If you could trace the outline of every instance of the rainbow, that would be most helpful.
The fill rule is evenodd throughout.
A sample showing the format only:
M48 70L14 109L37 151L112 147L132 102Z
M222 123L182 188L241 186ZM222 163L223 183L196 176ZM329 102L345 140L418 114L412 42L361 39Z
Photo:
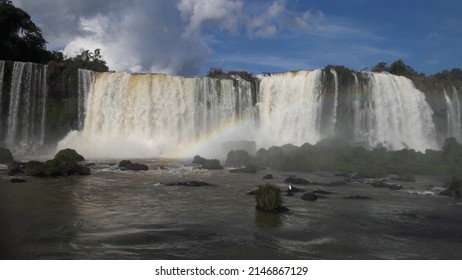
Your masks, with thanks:
M190 143L180 146L177 151L168 156L168 158L175 159L182 159L191 158L196 155L208 149L209 149L210 145L220 145L224 142L230 140L237 140L233 139L233 135L235 135L242 130L254 125L254 117L243 117L230 120L215 127L204 133L198 138ZM249 140L247 139L238 139L241 140Z

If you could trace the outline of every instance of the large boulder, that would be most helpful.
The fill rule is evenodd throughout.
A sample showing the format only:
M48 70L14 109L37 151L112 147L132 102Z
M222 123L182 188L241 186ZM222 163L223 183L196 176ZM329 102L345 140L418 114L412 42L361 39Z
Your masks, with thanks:
M301 199L308 201L315 201L319 198L318 197L316 194L312 193L306 193L302 195Z
M45 177L71 176L72 175L90 175L91 173L89 168L78 164L78 162L85 160L84 157L79 154L74 150L70 149L65 149L60 151L55 155L54 159L45 162L35 161L29 161L26 166L26 174L30 176Z
M14 161L12 154L9 149L4 148L0 148L0 164L8 164Z
M441 195L451 197L457 199L461 199L462 197L462 181L458 180L453 180L455 181L452 181L447 189L439 193Z
M244 150L233 150L228 153L225 163L225 164L230 166L237 167L249 165L250 161L250 157L248 152Z
M55 155L54 160L58 161L59 162L74 162L76 163L81 161L85 161L85 159L82 155L78 154L75 150L71 149L67 148L69 149L65 149L61 150Z
M133 163L129 160L122 160L119 164L120 169L123 170L141 171L145 171L150 169L149 168L147 165L138 163Z
M207 159L204 158L198 155L194 156L192 163L193 164L199 164L201 165L205 163Z
M202 157L198 155L196 155L193 159L192 163L195 164L200 164L201 166L201 168L211 170L218 170L223 169L223 167L218 159L207 159Z
M211 170L218 170L223 169L223 167L218 159L208 159L202 164L202 168L204 169Z

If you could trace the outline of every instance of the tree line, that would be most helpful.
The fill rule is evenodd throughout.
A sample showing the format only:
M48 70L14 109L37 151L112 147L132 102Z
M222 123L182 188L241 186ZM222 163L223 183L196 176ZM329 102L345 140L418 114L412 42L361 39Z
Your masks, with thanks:
M31 19L30 15L23 10L14 6L10 0L0 0L0 60L7 60L41 63L46 64L52 62L60 63L67 67L71 67L82 68L102 72L110 70L101 55L101 50L97 49L93 51L87 50L82 50L73 57L67 57L61 52L47 50L46 47L47 42L44 37L41 30Z

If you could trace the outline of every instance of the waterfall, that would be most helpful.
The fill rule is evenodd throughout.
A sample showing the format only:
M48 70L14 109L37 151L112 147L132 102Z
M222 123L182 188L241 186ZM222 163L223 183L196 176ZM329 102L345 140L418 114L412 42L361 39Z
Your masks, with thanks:
M28 152L44 145L45 131L47 88L47 66L32 63L14 62L11 82L6 141L7 146L17 152L21 153L21 151Z
M3 127L3 105L3 89L4 71L5 61L1 61L0 59L0 137L2 135ZM0 140L3 140L1 137L0 138Z
M80 130L82 129L84 124L86 107L87 101L88 93L93 82L94 76L94 72L90 70L82 69L78 69L78 129Z
M328 134L330 137L335 136L335 130L337 121L338 101L339 88L338 81L338 77L337 73L334 69L330 69L330 73L333 75L334 79L334 100L332 110L332 114L328 129Z
M433 113L425 98L424 94L415 88L412 82L406 78L385 73L369 73L368 77L370 81L371 89L367 107L365 107L366 117L372 121L371 126L363 133L369 136L366 141L372 146L380 143L389 148L394 150L406 148L411 148L422 151L428 148L438 149L435 137L435 129L432 118Z
M451 98L444 88L444 97L446 102L447 110L447 137L455 137L458 141L462 140L461 112L459 97L458 93L455 87L452 88L452 93Z
M218 80L205 77L189 78L157 74L96 73L94 81L89 91L86 110L86 115L82 131L76 131L72 132L58 144L58 148L72 147L76 149L84 155L90 157L138 157L171 156L200 142L200 139L208 139L219 132L224 132L230 127L248 119L253 119L252 112L252 97L250 83L245 81L238 81L235 88L233 80ZM251 131L245 129L240 131L235 130L232 136L238 140L248 136ZM210 144L207 148L212 149Z
M237 77L233 80L220 80L203 77L189 78L159 74L143 74L79 72L79 109L79 118L84 121L80 131L73 131L58 144L58 149L70 147L90 158L107 157L171 157L189 154L182 151L206 155L228 140L254 140L260 148L291 143L295 145L314 144L325 138L340 135L348 137L351 142L360 142L372 148L379 144L391 149L412 148L421 151L438 148L433 120L433 113L424 96L409 79L384 73L352 72L351 77L341 83L336 71L332 70L333 84L332 98L328 103L326 87L322 78L325 73L321 70L282 73L258 77L258 92L252 92L252 84ZM87 88L88 96L84 93Z
M257 106L259 118L258 139L263 146L280 145L291 143L296 145L300 145L306 142L315 143L321 140L321 121L323 106L323 98L321 84L322 70L316 70L314 71L303 71L283 73L261 78L260 87Z

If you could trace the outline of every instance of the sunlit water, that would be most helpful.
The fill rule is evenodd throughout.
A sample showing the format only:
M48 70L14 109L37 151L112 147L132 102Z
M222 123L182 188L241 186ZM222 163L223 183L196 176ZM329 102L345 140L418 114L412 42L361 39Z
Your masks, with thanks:
M199 170L187 166L171 165L165 170L152 170L145 172L120 171L114 166L98 163L92 170L92 176L49 179L25 177L26 183L10 183L5 170L0 170L0 213L1 257L11 259L386 259L462 259L462 203L436 194L441 190L443 179L432 177L418 177L416 183L402 183L406 188L398 191L373 187L367 184L355 183L343 186L300 186L307 191L319 189L336 192L314 202L304 201L298 192L292 197L284 197L285 205L291 210L284 214L267 214L255 210L255 197L245 194L259 184L270 182L284 188L288 187L283 182L287 174L317 181L330 181L342 179L329 174L260 171L256 174L233 174L226 170L215 171ZM167 186L162 183L186 180L199 180L218 185L201 187ZM371 200L349 200L343 198L352 195L370 196ZM275 176L275 180L263 180L262 176L270 172ZM154 168L158 163L152 160L149 165Z

